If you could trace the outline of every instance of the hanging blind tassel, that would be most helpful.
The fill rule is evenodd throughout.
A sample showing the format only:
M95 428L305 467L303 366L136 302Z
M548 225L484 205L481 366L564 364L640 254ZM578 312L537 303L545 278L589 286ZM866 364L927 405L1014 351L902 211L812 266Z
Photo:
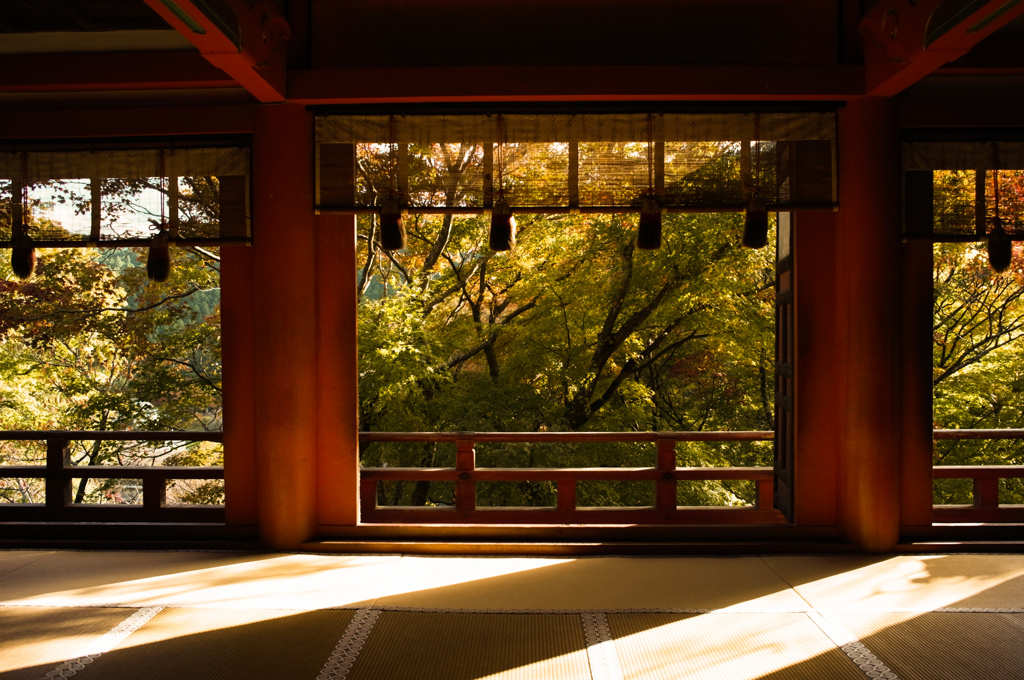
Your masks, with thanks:
M637 248L644 250L652 250L659 249L662 244L662 215L660 206L654 197L648 196L643 199L638 228L636 242Z
M380 216L380 244L382 249L389 251L400 250L406 248L406 234L400 204L394 197L389 197L382 200Z
M1000 273L1006 271L1010 266L1012 259L1012 242L1009 236L1002 227L1002 223L997 219L993 227L988 236L987 244L987 248L990 266L995 272Z
M167 237L161 234L154 237L152 240L148 250L147 261L147 276L149 280L162 283L166 281L169 277L171 266L168 240Z
M744 229L742 240L742 246L755 249L763 248L767 243L768 223L768 212L765 204L758 194L753 194L745 210Z
M509 251L515 247L516 229L516 221L507 202L503 199L498 199L492 211L489 238L489 246L492 251Z
M27 280L33 275L36 263L36 254L31 237L27 233L23 233L15 238L11 253L11 267L14 274L21 280Z

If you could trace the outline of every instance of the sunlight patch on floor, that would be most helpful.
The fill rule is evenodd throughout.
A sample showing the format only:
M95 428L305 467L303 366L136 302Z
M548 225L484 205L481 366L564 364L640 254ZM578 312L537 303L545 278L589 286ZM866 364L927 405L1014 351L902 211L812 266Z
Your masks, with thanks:
M786 670L785 678L816 680L820 678L862 680L864 676L804 614L748 613L718 613L699 615L645 614L608 614L608 620L625 678L691 678L703 680L752 680Z
M1024 607L1024 559L1016 555L939 555L935 556L900 556L888 558L854 557L766 557L765 561L777 571L811 607L821 609L875 611L930 611L946 607L1001 608Z

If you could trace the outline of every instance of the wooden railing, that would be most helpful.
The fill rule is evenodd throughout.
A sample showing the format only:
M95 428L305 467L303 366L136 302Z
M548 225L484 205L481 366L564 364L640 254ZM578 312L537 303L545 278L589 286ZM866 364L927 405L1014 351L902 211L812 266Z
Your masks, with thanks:
M118 440L125 441L222 441L222 432L137 431L0 431L0 441L46 441L46 464L40 466L0 465L0 479L43 479L45 484L45 503L0 503L0 521L97 522L224 522L224 506L166 505L166 489L168 480L198 479L211 480L224 478L223 467L163 466L80 466L71 464L69 444L74 441ZM86 504L73 502L73 480L97 478L142 480L142 504Z
M675 443L679 441L726 442L771 441L772 432L560 433L380 433L360 432L360 443L385 442L455 443L456 457L454 468L362 468L360 486L363 523L617 524L783 524L782 514L772 508L773 474L771 468L676 467ZM166 498L167 481L187 479L213 480L224 478L223 467L143 466L75 466L68 460L71 441L119 440L140 441L222 441L221 432L0 431L0 440L47 442L46 465L0 465L0 479L42 479L45 484L45 503L0 503L0 521L83 522L224 522L224 506L167 505ZM564 443L651 442L656 443L656 467L545 468L477 468L474 444L480 442ZM1024 478L1024 466L982 465L974 466L934 466L934 479L972 479L973 504L934 506L935 523L1001 523L1024 522L1024 506L999 504L999 479ZM551 507L529 508L476 507L476 484L480 482L529 482L554 481L557 489L557 504ZM747 480L755 484L756 500L753 506L677 507L676 497L678 481ZM389 481L444 481L454 483L455 505L448 507L377 507L377 483ZM591 481L639 481L653 483L655 490L653 507L577 507L577 483ZM73 503L73 480L88 478L133 479L142 481L143 499L141 505ZM1024 430L935 430L934 439L1024 439Z
M359 435L361 444L376 442L454 443L456 448L454 468L413 468L367 467L361 469L360 493L362 521L368 523L449 524L779 524L786 520L772 507L773 473L771 468L694 467L682 468L676 466L676 441L725 442L771 441L773 432L702 432L620 433L574 432L496 433L464 432L434 433L364 432ZM481 468L476 465L475 444L481 442L549 443L652 442L656 443L656 467L544 468ZM753 506L722 506L678 507L677 502L677 482L687 480L749 480L755 484L756 500ZM555 482L557 505L550 507L511 508L477 506L476 485L481 482L543 482ZM586 508L577 506L577 483L590 481L651 482L654 486L654 505L646 507L608 507ZM386 481L440 481L454 483L454 505L443 507L378 507L377 484Z
M999 483L1000 479L1024 478L1024 466L998 465L978 465L974 466L934 466L932 479L971 479L973 483L973 505L936 505L933 509L933 521L939 523L1015 523L1024 522L1024 505L1001 505L999 501ZM936 440L975 440L1024 439L1024 429L980 430L935 430L932 437Z

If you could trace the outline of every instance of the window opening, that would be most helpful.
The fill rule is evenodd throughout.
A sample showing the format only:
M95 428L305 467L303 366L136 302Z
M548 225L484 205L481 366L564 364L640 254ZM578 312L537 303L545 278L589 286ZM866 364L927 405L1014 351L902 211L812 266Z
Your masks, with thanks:
M0 155L0 168L17 171L14 179L0 180L0 240L11 237L18 203L39 259L31 278L14 277L8 257L0 265L0 373L0 430L76 432L66 442L67 502L76 505L215 505L224 503L222 474L204 474L191 468L222 466L219 244L248 238L247 162L238 150L190 150L171 162L165 152L164 167L209 172L195 175L148 174L159 167L161 151L113 151L102 161L95 152L26 152ZM47 442L6 440L0 443L0 503L28 505L50 503L44 478L19 472L18 467L47 465ZM146 278L151 238L162 231L171 237L173 266L165 283ZM133 439L147 432L169 432L157 438ZM95 177L97 168L124 174ZM157 476L137 470L164 468ZM89 178L67 176L86 170Z
M371 432L624 432L748 430L774 430L774 251L739 248L743 217L737 214L669 215L661 250L640 252L633 244L636 218L622 215L534 215L520 220L518 245L506 254L487 249L485 216L416 214L407 219L408 248L396 253L378 248L375 216L359 218L359 270L360 430ZM479 442L474 450L477 468L654 468L659 461L655 443L569 441L556 443ZM369 468L457 468L458 447L446 442L371 442L362 447L362 465ZM677 467L771 467L771 441L753 442L678 442L674 454ZM560 502L557 482L544 481L478 483L475 504L485 508L554 507ZM409 478L378 483L374 501L378 506L454 507L456 482ZM753 507L758 489L752 479L680 482L672 505ZM654 482L591 480L576 485L575 505L628 508L654 504Z
M904 145L905 185L905 237L933 241L933 323L932 368L933 414L935 433L933 494L937 521L1016 521L1012 507L1024 504L1024 453L1019 426L1024 404L1018 397L1024 378L1018 371L1024 350L1024 274L1020 259L1020 240L1024 233L1024 144L1017 142L913 142ZM1006 249L1001 263L993 255L993 243Z

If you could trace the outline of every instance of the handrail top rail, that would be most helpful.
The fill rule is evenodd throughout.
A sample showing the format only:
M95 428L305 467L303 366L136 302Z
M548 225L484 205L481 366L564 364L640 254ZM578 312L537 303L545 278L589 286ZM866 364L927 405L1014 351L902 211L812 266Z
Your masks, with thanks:
M775 431L671 431L649 432L489 432L459 431L433 432L365 432L359 432L359 441L364 442L453 442L461 440L484 442L652 442L660 440L690 441L773 441ZM82 440L172 441L223 441L223 431L131 431L109 430L0 430L0 440L22 441L55 439ZM1024 429L935 429L932 433L934 439L950 440L965 439L1024 439Z
M460 441L493 442L654 442L660 440L689 441L770 441L774 439L774 431L679 431L645 432L490 432L453 431L449 432L359 432L359 442L455 442Z
M35 440L47 440L64 439L72 441L77 440L111 440L144 441L223 441L223 431L149 431L95 430L7 430L0 432L0 440L24 441Z
M937 429L933 430L933 439L951 440L974 439L1024 439L1024 429L1008 429Z

